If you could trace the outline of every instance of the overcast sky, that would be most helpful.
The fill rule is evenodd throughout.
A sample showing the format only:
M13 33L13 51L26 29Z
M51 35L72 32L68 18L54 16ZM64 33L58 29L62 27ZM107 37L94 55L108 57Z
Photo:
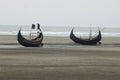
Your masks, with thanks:
M5 25L26 25L34 23L41 23L41 25L50 26L88 26L91 24L95 26L101 26L120 27L120 0L0 0L0 24Z

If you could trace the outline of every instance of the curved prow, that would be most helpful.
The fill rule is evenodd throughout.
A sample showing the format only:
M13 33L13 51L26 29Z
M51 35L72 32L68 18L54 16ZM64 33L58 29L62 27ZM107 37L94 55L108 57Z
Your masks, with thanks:
M73 27L70 34L70 38L73 36L71 35L75 35L73 33L74 27Z

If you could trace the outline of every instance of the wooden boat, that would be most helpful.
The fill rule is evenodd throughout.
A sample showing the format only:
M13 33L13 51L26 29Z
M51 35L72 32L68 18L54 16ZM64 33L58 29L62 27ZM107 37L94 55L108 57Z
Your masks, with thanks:
M70 37L70 39L76 43L82 44L85 45L92 45L101 44L101 42L100 42L102 38L101 35L101 31L99 29L99 32L97 36L93 38L89 39L84 39L76 37L73 32L74 28L71 30Z
M41 32L38 37L34 40L29 40L24 38L21 34L21 28L18 33L17 39L20 44L26 47L38 47L43 45L42 41L43 39L43 33Z

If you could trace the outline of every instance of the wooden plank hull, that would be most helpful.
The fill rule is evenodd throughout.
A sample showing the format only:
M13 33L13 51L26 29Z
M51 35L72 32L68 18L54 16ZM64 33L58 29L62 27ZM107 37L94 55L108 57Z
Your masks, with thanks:
M70 39L76 43L86 45L95 45L99 43L99 45L102 38L101 35L101 31L99 29L99 34L95 37L91 39L84 39L76 37L73 33L74 28L73 28L70 34Z
M42 40L43 40L43 36L42 31L37 38L38 39L33 40L29 40L24 38L21 34L21 28L18 33L17 39L20 44L26 47L39 47L43 45Z

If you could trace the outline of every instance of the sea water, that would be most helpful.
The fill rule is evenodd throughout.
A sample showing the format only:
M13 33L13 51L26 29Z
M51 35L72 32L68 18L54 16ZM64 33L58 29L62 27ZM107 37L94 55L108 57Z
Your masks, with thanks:
M80 26L41 26L41 29L45 37L46 36L60 36L69 37L70 33L73 27L74 29L74 34L77 36L89 36L90 34L90 32L93 36L97 34L98 32L98 27L92 26L94 27ZM17 35L18 32L21 27L22 33L24 35L29 35L30 33L33 29L31 29L31 25L0 25L0 35ZM99 28L101 31L103 37L120 37L120 27L99 27Z

